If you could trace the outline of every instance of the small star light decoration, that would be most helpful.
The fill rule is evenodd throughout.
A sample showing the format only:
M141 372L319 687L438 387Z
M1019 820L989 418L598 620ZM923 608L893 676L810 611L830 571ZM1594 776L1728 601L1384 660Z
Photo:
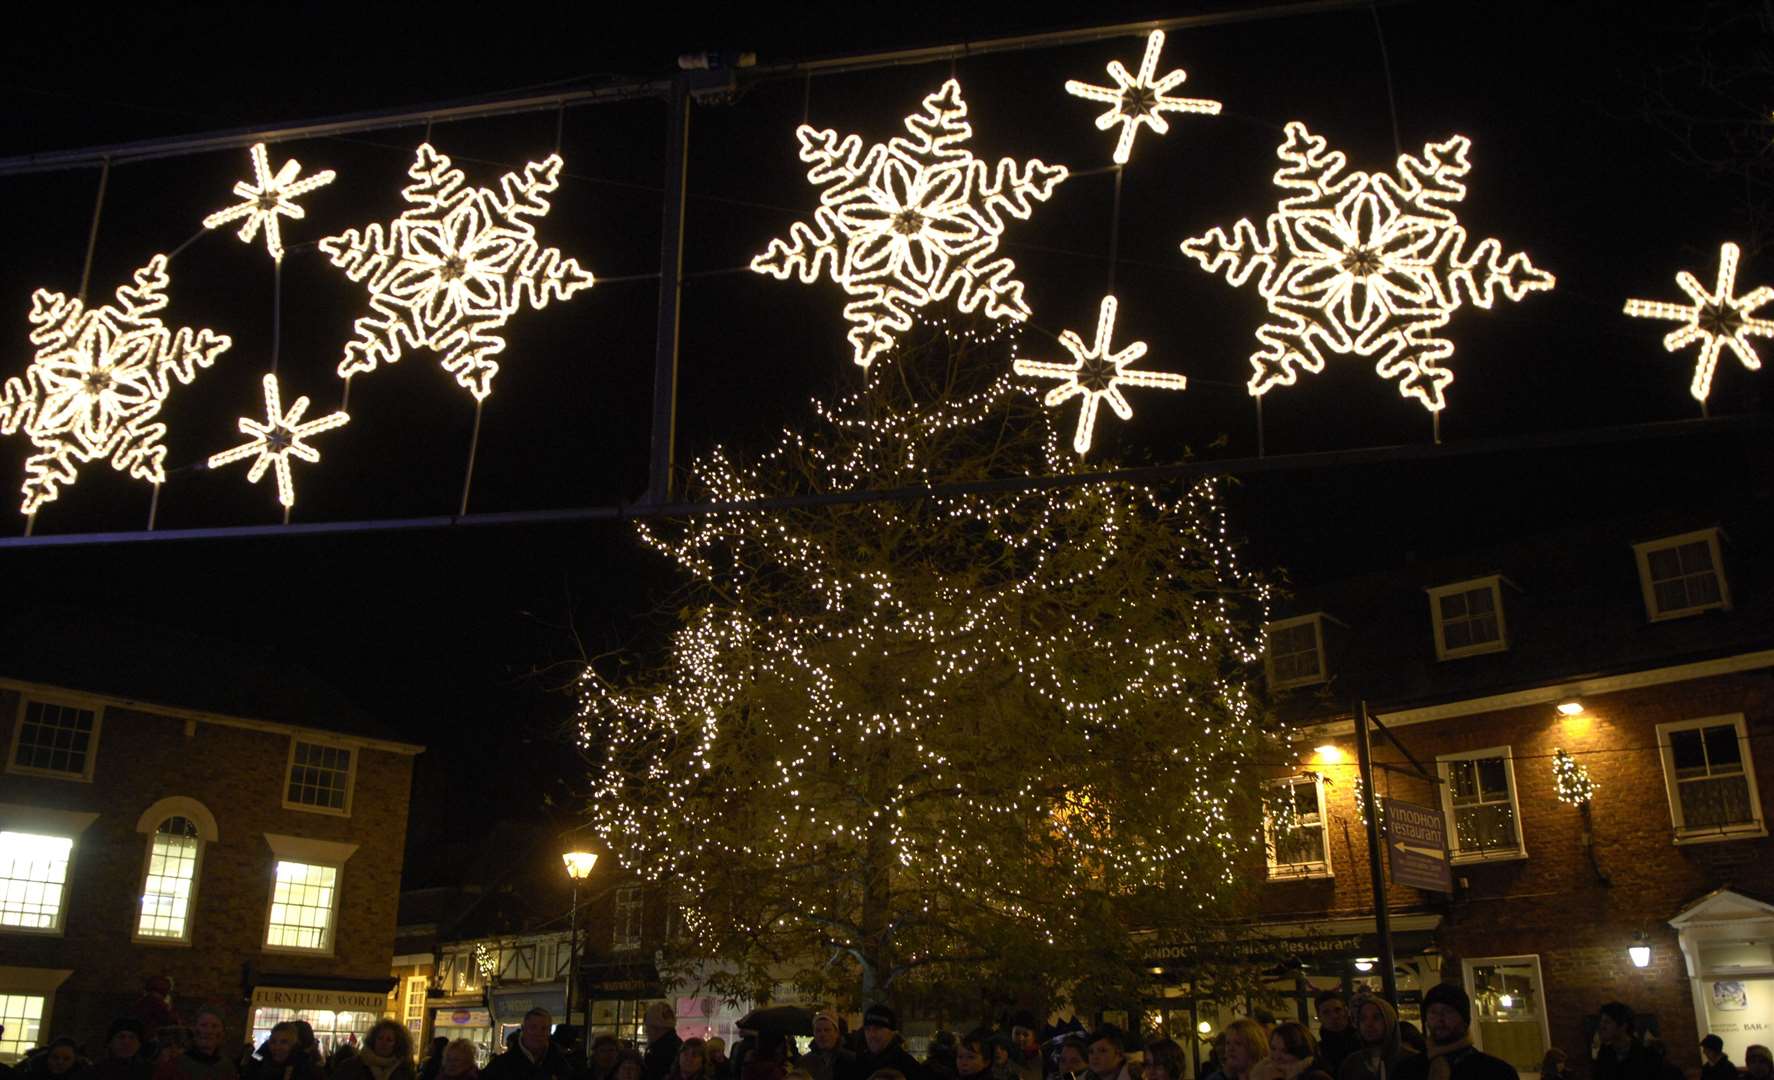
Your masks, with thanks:
M1142 124L1148 127L1157 135L1168 133L1169 123L1162 115L1165 111L1215 115L1222 111L1222 103L1217 100L1168 96L1168 92L1185 81L1186 73L1181 69L1173 70L1161 79L1156 79L1158 60L1165 38L1163 31L1154 29L1149 36L1138 74L1131 75L1120 61L1110 61L1106 70L1116 86L1098 86L1075 80L1066 81L1066 93L1085 99L1110 104L1111 108L1099 115L1095 122L1098 129L1106 131L1118 125L1121 129L1113 156L1115 164L1125 164L1129 161L1132 144Z
M371 313L358 321L337 373L343 378L399 361L407 348L428 348L440 354L442 367L479 401L485 401L500 365L491 358L506 347L499 330L525 301L537 310L593 285L593 275L555 248L540 246L530 220L547 215L563 162L558 154L501 176L499 190L467 186L465 174L427 143L420 146L402 197L412 206L386 226L375 224L321 240L319 248L354 281L368 284Z
M24 431L38 450L27 459L21 511L29 516L59 496L59 486L76 483L79 464L108 460L114 469L156 485L164 480L166 425L156 420L175 380L189 386L200 368L208 368L231 344L230 338L207 329L172 331L155 315L167 305L167 256L157 255L134 273L134 283L116 289L116 304L88 308L78 299L40 288L33 295L30 342L38 349L23 378L9 377L0 391L0 434Z
M1664 336L1664 347L1672 353L1694 342L1702 343L1689 393L1697 400L1706 403L1721 351L1728 347L1747 370L1760 370L1761 361L1748 337L1753 336L1774 336L1774 321L1751 317L1774 297L1774 288L1763 285L1740 297L1733 296L1740 252L1735 242L1722 244L1715 290L1707 292L1690 272L1682 271L1675 276L1679 286L1693 300L1690 304L1628 299L1624 311L1629 316L1680 321L1684 323Z
M795 222L788 240L772 239L767 251L752 260L751 269L783 280L796 273L805 284L817 280L822 270L854 298L844 309L856 363L866 367L912 325L912 310L953 295L960 310L969 313L983 306L987 317L1024 321L1031 315L1011 259L998 255L1006 216L1027 221L1034 202L1044 202L1068 173L1064 166L1001 159L993 169L961 145L973 135L958 82L952 78L923 100L922 111L904 120L909 134L864 148L861 137L801 125L797 131L809 181L825 189L811 224Z
M1442 410L1453 373L1440 365L1455 348L1440 332L1464 302L1490 309L1499 289L1510 301L1554 286L1555 276L1533 266L1524 253L1503 257L1499 241L1487 238L1467 252L1467 233L1449 206L1464 200L1470 141L1461 135L1426 146L1422 157L1400 155L1396 174L1344 173L1346 158L1299 122L1292 122L1277 153L1284 163L1272 181L1286 193L1260 231L1248 218L1238 221L1230 237L1219 227L1183 243L1181 249L1210 273L1224 272L1228 283L1240 287L1259 271L1257 289L1268 305L1271 319L1255 332L1262 347L1249 358L1255 371L1247 385L1253 397L1296 382L1299 370L1322 372L1326 352L1375 358L1377 373L1432 412Z
M284 251L278 219L280 215L297 221L305 217L305 210L293 201L297 197L332 182L336 174L331 170L325 170L300 181L295 180L301 169L300 162L288 159L274 175L270 170L266 145L260 142L250 149L255 181L236 181L232 193L243 201L203 218L203 227L213 229L244 218L236 236L249 244L262 229L268 252L275 261L281 261Z
M343 410L303 423L302 418L310 404L309 398L300 395L286 412L282 409L278 380L274 374L265 374L262 379L266 418L263 422L247 417L239 418L239 432L251 437L249 442L209 457L207 464L211 470L251 457L255 458L247 474L248 482L257 483L270 468L275 468L279 501L286 509L294 507L295 495L290 460L291 456L312 464L320 460L319 452L304 442L305 438L345 425L350 418Z
M1075 331L1065 329L1060 336L1060 343L1075 358L1071 364L1018 359L1012 363L1016 374L1061 380L1043 399L1046 406L1057 407L1075 396L1083 396L1073 443L1074 450L1081 455L1089 452L1098 408L1104 401L1124 420L1131 419L1133 411L1121 390L1124 385L1179 390L1186 389L1186 378L1178 374L1127 369L1147 353L1147 343L1136 341L1113 353L1110 348L1118 302L1113 295L1102 299L1094 344L1087 347Z

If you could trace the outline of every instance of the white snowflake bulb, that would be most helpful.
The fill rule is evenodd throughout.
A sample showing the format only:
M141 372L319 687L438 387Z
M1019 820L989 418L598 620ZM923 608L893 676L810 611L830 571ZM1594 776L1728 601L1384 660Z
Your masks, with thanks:
M1747 370L1758 371L1762 362L1748 338L1752 336L1774 337L1774 321L1752 317L1756 311L1774 298L1774 287L1761 286L1740 297L1733 296L1740 251L1735 243L1722 244L1715 289L1708 293L1690 272L1683 270L1676 275L1677 284L1692 299L1690 304L1628 299L1624 311L1629 316L1680 321L1684 323L1664 336L1664 347L1672 353L1696 341L1701 345L1689 392L1696 400L1706 403L1721 351L1728 347Z
M76 483L79 464L108 460L114 469L151 484L163 482L166 426L157 419L174 382L190 385L199 368L209 368L232 341L208 329L172 331L155 315L167 305L167 256L157 255L134 273L134 284L117 288L115 305L88 308L78 299L40 288L33 295L30 342L38 349L23 378L9 377L0 391L0 433L25 432L38 451L27 459L21 511L28 515L59 496L59 487Z
M244 218L237 234L241 241L250 243L262 228L267 248L274 261L281 261L284 251L278 219L280 215L297 221L305 217L305 210L293 201L296 197L332 182L336 178L333 170L326 170L299 181L295 179L302 167L295 159L288 160L274 175L270 171L266 144L254 144L250 151L255 177L254 181L237 181L232 192L243 201L236 205L211 214L203 219L203 227L210 229Z
M1115 86L1099 86L1075 80L1066 81L1065 90L1074 96L1112 105L1095 120L1098 129L1106 131L1118 125L1122 128L1112 157L1116 164L1127 164L1132 146L1141 124L1148 127L1157 135L1168 133L1169 124L1162 114L1172 112L1218 115L1223 105L1217 100L1169 96L1168 92L1185 81L1186 73L1181 69L1173 70L1161 79L1156 77L1158 62L1165 38L1163 31L1154 29L1149 36L1138 74L1131 75L1120 61L1111 61L1106 68Z
M1223 271L1230 285L1241 286L1260 270L1257 289L1268 304L1271 320L1255 332L1262 348L1250 357L1254 372L1247 386L1253 396L1296 382L1299 370L1322 372L1325 352L1375 358L1376 372L1433 412L1442 409L1453 373L1440 365L1455 348L1440 332L1463 302L1490 308L1498 291L1517 302L1529 291L1552 289L1556 280L1519 252L1503 259L1499 241L1487 238L1467 252L1467 233L1449 206L1464 200L1469 140L1460 135L1426 146L1422 157L1400 155L1396 174L1344 173L1345 156L1294 121L1277 153L1284 163L1273 182L1286 193L1260 232L1248 218L1238 221L1230 237L1218 227L1181 245L1210 274Z
M1182 390L1188 385L1185 376L1171 373L1127 370L1128 366L1145 356L1148 348L1146 342L1134 342L1114 353L1109 349L1119 302L1112 295L1102 299L1094 344L1086 347L1077 333L1067 329L1060 334L1060 343L1075 359L1069 364L1017 359L1012 364L1017 374L1061 380L1043 399L1045 406L1057 407L1075 396L1083 397L1073 443L1074 450L1082 456L1091 446L1098 407L1105 401L1123 421L1131 419L1133 412L1120 387L1129 386Z
M923 100L923 111L904 120L909 134L864 149L861 137L800 125L801 159L811 165L808 181L825 189L811 225L796 221L787 240L772 239L767 251L752 260L751 269L783 280L796 273L805 284L817 280L822 270L854 298L844 309L856 363L866 367L912 325L912 311L954 294L958 308L969 313L981 307L990 318L1026 320L1030 313L1011 259L998 255L1005 215L1027 221L1034 202L1046 201L1068 170L1033 159L1023 164L1002 158L993 170L961 145L973 134L958 82L952 79Z
M465 174L427 143L419 146L403 196L412 207L386 226L375 224L322 240L318 247L353 280L368 284L371 314L359 319L337 372L342 378L397 362L408 348L427 348L440 354L442 367L478 400L486 399L499 366L492 358L506 347L499 331L526 301L537 310L593 285L593 275L555 248L541 247L529 219L547 215L563 162L558 154L501 177L499 190L467 186Z
M294 506L295 497L290 458L294 457L311 464L320 462L319 452L302 441L310 436L342 426L350 420L342 410L305 423L301 420L310 404L309 398L300 395L286 412L282 409L278 381L275 374L266 374L261 378L267 419L261 422L245 416L238 420L240 432L251 437L249 442L209 457L207 464L211 470L250 457L256 458L248 473L247 480L255 484L274 466L280 503L287 509Z

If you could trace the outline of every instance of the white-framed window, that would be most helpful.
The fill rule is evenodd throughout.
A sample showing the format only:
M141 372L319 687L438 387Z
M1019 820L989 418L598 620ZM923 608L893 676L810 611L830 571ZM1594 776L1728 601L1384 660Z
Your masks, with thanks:
M1455 863L1525 858L1526 854L1519 827L1520 815L1511 748L1507 746L1438 756L1443 808L1449 827L1450 860Z
M103 711L97 706L21 695L6 767L7 772L90 782L93 776Z
M137 832L144 834L146 850L140 904L133 936L137 942L181 945L190 943L204 845L219 838L214 817L202 803L188 797L178 796L161 799L145 811L137 821Z
M1322 624L1319 614L1271 622L1267 628L1268 651L1267 662L1270 688L1278 689L1324 682L1327 675L1324 658Z
M1503 610L1500 574L1435 587L1428 590L1437 659L1446 660L1507 650L1508 646L1507 628Z
M641 948L643 937L644 887L639 885L618 886L614 894L614 925L612 946L614 950L633 950Z
M55 933L61 931L66 907L66 890L74 838L67 836L0 829L0 928Z
M358 845L266 833L266 839L274 854L263 950L270 952L292 952L330 955L334 953L344 865Z
M1652 622L1698 614L1708 610L1729 610L1731 606L1730 592L1723 570L1718 528L1709 529L1633 544L1647 616Z
M0 1034L0 1063L10 1064L21 1060L26 1051L43 1044L48 1002L46 994L12 993L0 989L0 1025L5 1029Z
M1325 809L1323 778L1315 774L1303 774L1270 782L1265 805L1265 840L1269 878L1274 879L1319 878L1332 876Z
M352 747L297 736L292 738L287 771L283 804L285 808L349 816L357 753Z
M1661 724L1656 728L1677 844L1767 836L1743 714L1732 714Z
M1473 1042L1478 1048L1511 1064L1524 1080L1536 1080L1549 1043L1548 1015L1538 954L1514 956L1462 959L1464 985L1471 1003Z
M423 1029L427 989L429 980L424 976L408 976L405 983L404 1021L408 1029L417 1037L422 1033Z

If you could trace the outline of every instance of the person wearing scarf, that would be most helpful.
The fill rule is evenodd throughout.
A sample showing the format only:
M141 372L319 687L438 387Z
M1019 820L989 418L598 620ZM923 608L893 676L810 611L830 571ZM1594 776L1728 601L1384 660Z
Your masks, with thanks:
M1414 1053L1402 1045L1396 1011L1384 999L1374 995L1360 994L1351 1001L1355 1017L1355 1029L1360 1039L1360 1048L1346 1059L1338 1074L1338 1080L1392 1080L1394 1070L1402 1057Z
M357 1053L332 1070L332 1080L415 1080L410 1033L404 1025L391 1019L384 1019L375 1024L366 1035Z
M1391 1080L1519 1080L1519 1074L1512 1064L1474 1048L1471 1036L1471 1002L1465 991L1457 984L1439 983L1423 996L1423 1016L1428 1038L1427 1054L1404 1057L1393 1070Z

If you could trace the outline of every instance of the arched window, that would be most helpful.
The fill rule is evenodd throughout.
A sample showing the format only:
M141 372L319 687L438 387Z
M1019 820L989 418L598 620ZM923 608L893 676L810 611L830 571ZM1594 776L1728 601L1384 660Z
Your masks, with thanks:
M182 943L190 940L204 841L216 839L214 819L200 803L182 797L157 802L138 822L138 830L148 835L148 848L135 931L136 940Z

